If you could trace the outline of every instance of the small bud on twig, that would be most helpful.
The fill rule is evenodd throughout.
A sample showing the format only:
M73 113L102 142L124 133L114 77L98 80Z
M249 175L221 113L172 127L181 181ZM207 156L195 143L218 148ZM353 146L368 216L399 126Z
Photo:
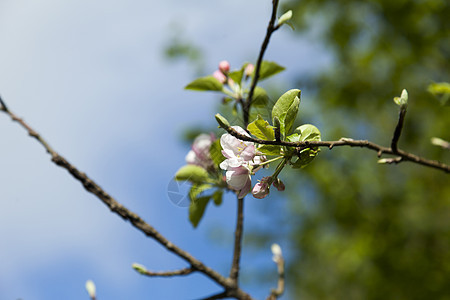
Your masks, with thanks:
M96 288L94 282L92 280L88 280L85 285L85 287L89 295L93 300L96 299Z

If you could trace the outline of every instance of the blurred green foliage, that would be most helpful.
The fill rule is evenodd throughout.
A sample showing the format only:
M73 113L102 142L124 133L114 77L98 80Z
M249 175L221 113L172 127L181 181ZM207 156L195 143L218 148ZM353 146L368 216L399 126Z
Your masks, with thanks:
M329 151L324 149L316 160L306 168L283 176L289 194L288 217L278 221L297 225L291 228L287 286L291 299L450 299L450 174L409 163L394 165L377 165L377 155L367 150L341 148ZM443 106L426 88L433 82L448 82L450 78L450 2L446 0L390 0L368 1L344 0L292 0L285 4L282 11L292 9L296 34L304 34L313 30L334 58L333 63L313 78L298 78L298 87L307 82L313 85L313 96L303 94L303 101L309 101L317 106L313 114L302 113L302 123L320 124L323 140L336 140L343 136L370 140L388 146L397 121L398 108L392 101L405 87L410 95L405 127L399 143L400 148L432 159L450 162L450 151L431 145L430 138L436 136L450 141L450 112L448 106Z

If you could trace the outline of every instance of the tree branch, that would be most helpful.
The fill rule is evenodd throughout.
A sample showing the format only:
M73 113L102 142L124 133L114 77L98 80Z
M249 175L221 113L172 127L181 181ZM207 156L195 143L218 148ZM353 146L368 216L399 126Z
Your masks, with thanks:
M387 154L396 155L402 159L400 160L392 161L397 163L403 161L408 161L443 171L450 174L450 166L441 162L424 158L399 149L395 152L390 148L381 146L366 140L355 140L348 138L342 138L337 141L302 141L298 142L278 141L273 140L273 141L258 139L244 135L239 133L230 126L221 123L220 126L232 135L241 140L248 141L260 144L295 147L299 150L312 147L327 147L331 149L334 147L343 146L358 147L365 148L377 151L379 158L383 154Z
M171 271L164 271L154 272L144 269L139 269L135 267L134 267L140 274L151 277L166 277L183 276L188 275L196 271L196 269L192 267Z
M232 264L230 272L230 277L237 287L238 285L238 281L240 266L241 249L242 245L243 227L244 211L243 213L244 207L244 198L237 200L238 205L237 210L237 220L236 224L235 233L234 247Z
M129 210L118 202L84 173L80 171L73 165L68 162L65 158L60 155L33 129L25 122L8 109L3 100L1 99L2 111L9 115L13 121L17 122L27 131L29 135L37 140L46 150L51 156L51 160L57 165L67 170L76 180L80 182L87 191L93 194L100 200L113 212L131 223L131 225L149 237L155 240L166 249L189 263L193 269L202 273L221 286L227 291L231 291L232 295L238 299L252 299L248 294L236 287L233 281L223 276L216 271L205 265L200 261L184 250L175 245L162 235L153 227L147 223L139 216L135 213Z
M4 102L0 94L0 106L1 104L0 109L2 111L7 112L9 111L8 108Z
M247 128L248 122L249 124L249 119L251 104L255 89L259 79L260 74L260 70L263 59L264 54L268 46L272 33L276 31L280 26L275 26L275 22L277 13L278 4L279 0L272 0L272 14L267 28L266 35L262 44L260 51L255 68L255 73L253 78L248 96L246 101L242 102L244 123L244 128Z
M398 151L398 143L402 130L405 117L406 113L406 107L404 104L400 109L398 122L394 131L394 133L391 144L391 148L394 153L397 153Z

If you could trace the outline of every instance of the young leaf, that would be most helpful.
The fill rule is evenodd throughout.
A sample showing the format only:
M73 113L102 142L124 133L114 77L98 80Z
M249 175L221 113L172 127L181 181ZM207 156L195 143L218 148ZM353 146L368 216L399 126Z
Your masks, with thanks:
M283 94L277 101L273 107L272 111L272 115L273 121L277 117L280 122L280 127L281 135L285 136L291 129L295 120L300 102L301 91L297 89L292 89Z
M223 84L213 76L205 76L207 77L202 77L195 80L188 84L188 85L184 88L188 90L205 91L222 91L223 87Z
M296 128L294 132L298 133L300 135L300 139L297 141L306 141L304 140L313 141L320 141L321 139L321 135L319 130L313 125L309 124L305 124Z
M292 142L296 142L300 141L300 135L298 133L295 133L291 134L292 135L286 137L286 141Z
M228 127L230 127L230 125L227 119L225 118L221 115L217 113L215 116L217 122L219 123L220 127L224 128L224 129Z
M262 88L257 86L254 91L254 93L251 105L258 106L266 106L269 100L269 98L266 91Z
M273 145L263 145L261 146L256 149L266 155L278 156L281 155L281 146Z
M286 69L274 62L264 61L263 61L260 68L259 79L259 80L263 80L268 78Z
M202 184L193 184L189 192L189 197L191 201L195 201L196 198L203 192L207 190L212 188L212 185L210 184L200 183Z
M406 107L408 102L408 94L406 89L403 89L400 97L394 97L394 101L397 105L402 107Z
M225 160L225 158L221 152L222 148L220 144L220 140L218 139L211 144L210 151L210 156L213 161L215 165L218 165Z
M195 199L191 199L191 201L189 209L189 220L195 229L203 216L207 205L211 197L212 196L203 196L205 197L200 197Z
M274 140L274 130L272 126L259 115L258 115L256 120L249 124L247 128L250 133L257 137L261 139L268 140Z
M292 128L298 113L300 101L300 97L295 97L294 100L288 110L286 114L285 125L285 134L287 134L291 132Z
M218 206L222 203L223 191L222 189L217 189L219 190L216 190L212 196L213 200L215 205Z
M233 71L228 74L229 77L236 83L240 85L241 85L242 80L245 70L245 69L248 64L249 63L245 63L241 68L240 70Z
M295 169L296 168L302 168L309 164L317 155L319 151L319 149L318 149L306 148L308 149L303 149L298 156L298 157L297 161L291 166Z
M281 16L279 17L278 21L278 25L281 25L285 23L291 19L293 14L292 15L292 10L290 10L288 11Z
M175 176L175 179L179 181L190 181L194 183L203 183L208 181L209 179L208 172L204 169L198 166L194 165L185 165L178 170Z

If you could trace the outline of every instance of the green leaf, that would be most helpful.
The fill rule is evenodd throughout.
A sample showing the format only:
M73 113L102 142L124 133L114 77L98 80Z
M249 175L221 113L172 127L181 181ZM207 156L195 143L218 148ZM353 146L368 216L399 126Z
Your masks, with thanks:
M275 116L279 119L280 123L280 127L281 135L284 136L289 133L292 127L294 122L297 115L298 109L300 102L301 91L297 89L291 89L282 95L277 101L274 106L272 110L272 118L274 123Z
M434 95L450 94L450 83L444 82L440 82L442 83L432 83L428 86L427 90Z
M223 87L223 84L213 76L205 76L207 77L202 77L195 80L188 84L188 85L184 88L188 90L205 91L222 91Z
M178 170L175 176L175 179L179 181L190 181L194 183L203 183L209 181L209 177L208 172L204 169L196 165L185 165Z
M200 197L195 199L191 201L189 209L189 220L195 229L198 225L204 214L206 207L208 203L211 198L211 196L203 196L205 197Z
M223 190L221 189L217 189L219 190L216 190L212 196L213 200L215 205L217 206L221 205L222 201L223 194Z
M222 148L220 144L220 140L218 139L211 144L210 151L210 156L213 161L215 165L218 165L225 160L225 158L221 152Z
M285 125L285 134L287 134L291 132L292 128L298 113L300 101L300 97L295 97L294 100L288 110L286 114Z
M294 132L298 133L300 135L300 139L297 141L320 141L321 139L321 135L319 130L313 125L309 124L305 124L296 128Z
M281 155L281 146L273 145L263 145L259 147L256 149L266 155L278 156Z
M259 115L258 115L256 120L251 123L247 126L248 131L252 134L258 138L266 140L274 140L274 130L272 126Z
M259 79L259 80L263 80L268 78L286 69L274 62L264 61L263 61L260 68Z
M253 97L251 105L258 106L265 106L268 104L269 98L266 91L262 88L257 86L254 91Z
M217 122L219 123L220 127L225 128L223 129L230 127L230 125L227 119L225 118L221 115L217 113L215 116Z
M249 63L245 63L241 68L240 70L236 70L229 73L228 76L236 83L240 85L241 85L242 79L244 75L245 69L248 64Z
M406 89L403 89L400 97L394 97L394 101L397 105L402 107L406 107L408 103L408 94Z
M189 192L189 197L191 201L195 201L196 198L203 192L214 187L210 184L202 183L198 184L194 184L191 188Z
M320 150L316 147L314 149L312 148L307 148L302 150L298 156L298 158L294 164L291 166L295 169L296 168L302 168L309 164L317 155Z
M290 135L291 136L286 137L286 141L292 142L296 142L300 141L300 135L298 133L294 133Z
M278 25L281 25L285 23L291 19L293 14L292 11L293 10L290 10L288 11L281 16L279 17L278 21Z

